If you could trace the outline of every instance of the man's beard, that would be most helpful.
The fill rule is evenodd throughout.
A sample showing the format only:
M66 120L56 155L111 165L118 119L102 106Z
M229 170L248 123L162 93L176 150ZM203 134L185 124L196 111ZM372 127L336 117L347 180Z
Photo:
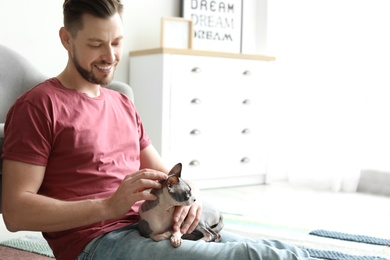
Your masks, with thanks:
M77 70L84 79L91 83L96 84L103 85L107 85L112 81L114 74L115 73L113 73L104 77L100 79L95 75L93 74L92 69L89 72L86 68L85 70L78 61L78 60L75 54L73 57L73 62ZM98 65L102 65L101 66L107 65L107 63L102 63ZM115 70L115 66L113 64L112 66L113 68L111 69Z

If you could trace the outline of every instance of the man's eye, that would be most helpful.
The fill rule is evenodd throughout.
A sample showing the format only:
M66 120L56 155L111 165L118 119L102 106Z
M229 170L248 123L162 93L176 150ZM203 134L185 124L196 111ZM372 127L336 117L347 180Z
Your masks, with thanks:
M114 42L113 41L112 46L120 46L121 44L121 42Z
M98 48L102 45L89 45L89 47L94 48Z

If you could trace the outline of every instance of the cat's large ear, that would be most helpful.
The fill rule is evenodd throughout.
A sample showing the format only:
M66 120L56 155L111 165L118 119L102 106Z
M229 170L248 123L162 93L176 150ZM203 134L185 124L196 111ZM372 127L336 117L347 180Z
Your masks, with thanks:
M175 165L170 171L168 175L173 175L177 177L181 177L182 164L180 163L179 163Z
M168 191L171 191L173 185L177 184L180 182L179 179L181 176L182 163L178 163L171 169L168 175L169 176L166 182L167 183Z
M167 179L167 183L168 191L173 191L171 190L173 186L178 184L180 181L179 182L179 177L175 176L176 175L172 175Z

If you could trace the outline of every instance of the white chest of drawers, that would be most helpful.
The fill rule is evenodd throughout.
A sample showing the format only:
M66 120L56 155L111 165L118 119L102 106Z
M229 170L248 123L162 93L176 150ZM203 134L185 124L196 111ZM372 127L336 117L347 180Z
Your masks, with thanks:
M265 183L265 160L262 146L263 134L262 116L264 112L261 107L262 91L263 86L262 77L266 72L268 64L267 60L274 59L266 56L252 58L239 55L219 55L214 53L164 49L130 53L130 84L134 91L135 103L146 129L154 145L165 161L172 166L179 161L183 163L183 178L193 180L202 188L206 188Z

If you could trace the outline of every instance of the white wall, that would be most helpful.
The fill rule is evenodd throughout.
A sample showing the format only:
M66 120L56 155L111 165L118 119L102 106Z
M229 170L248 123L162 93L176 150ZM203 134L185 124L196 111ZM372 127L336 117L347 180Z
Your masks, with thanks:
M389 75L390 63L390 40L388 29L390 22L390 7L387 0L268 0L268 26L257 24L253 27L268 33L264 38L267 42L267 53L277 57L268 76L271 80L265 91L266 99L267 118L262 123L267 131L269 168L274 177L283 177L298 178L304 176L321 179L333 174L336 179L344 175L354 175L361 168L372 168L390 170L390 126L389 122L390 101L390 79ZM62 21L62 0L0 0L0 44L4 44L20 52L36 65L45 74L55 76L61 71L66 61L66 55L58 39L57 33ZM131 50L159 47L160 21L162 16L179 16L180 0L124 0L125 7L124 18L126 34L124 52L124 57L116 75L117 80L128 81L128 69L127 54ZM258 36L254 39L260 43L263 51L265 40ZM244 2L252 1L252 6L258 6L257 0L244 0Z
M39 0L35 1L21 0L23 1L3 0L0 3L0 43L9 47L20 53L29 59L36 67L47 75L54 76L61 72L66 63L66 54L62 47L58 37L58 31L62 22L61 7L61 1Z
M268 124L270 143L269 152L272 159L270 167L289 174L290 178L301 178L308 177L316 179L331 177L335 181L340 178L348 178L357 174L361 168L369 168L390 170L390 73L390 37L388 33L390 22L390 6L386 0L273 0L268 2L268 51L277 57L271 89L268 94L270 118Z

